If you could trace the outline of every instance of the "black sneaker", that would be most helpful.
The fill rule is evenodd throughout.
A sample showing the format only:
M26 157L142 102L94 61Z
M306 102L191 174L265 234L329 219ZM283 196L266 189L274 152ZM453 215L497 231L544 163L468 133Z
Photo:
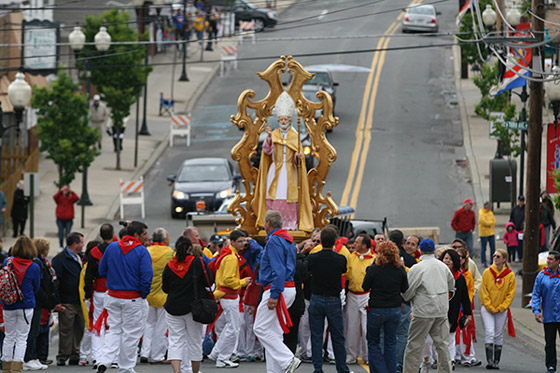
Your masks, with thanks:
M106 371L107 369L107 367L105 365L101 364L100 363L97 369L97 373L102 373Z
M66 360L62 359L58 359L57 362L57 366L65 366L66 364Z
M70 359L68 363L69 366L75 366L79 365L79 359Z
M147 357L141 357L140 359L140 363L147 364L149 362Z

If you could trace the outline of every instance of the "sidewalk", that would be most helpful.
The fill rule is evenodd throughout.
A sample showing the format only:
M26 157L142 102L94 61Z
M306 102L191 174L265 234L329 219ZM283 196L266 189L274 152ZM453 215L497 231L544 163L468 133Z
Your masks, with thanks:
M476 204L474 208L477 216L485 201L489 201L490 177L489 161L494 157L496 149L496 140L489 139L489 123L474 113L474 108L480 99L480 92L471 79L460 79L460 51L458 46L453 46L454 71L458 103L463 129L464 145L471 171L472 181ZM540 350L544 348L544 331L542 325L537 323L531 310L521 308L520 285L511 309L518 337ZM501 203L499 208L493 209L497 221L496 228L496 248L506 248L502 240L505 229L505 225L509 220L511 208L510 203ZM543 147L541 159L541 184L544 188L544 182L546 175L546 131L543 130ZM545 110L543 114L543 123L552 122L552 114ZM512 95L512 100L519 112L522 105L516 95ZM477 236L475 239L475 252L479 254L480 246ZM519 268L515 265L513 269L515 273ZM522 280L517 277L518 286ZM516 158L519 170L519 159ZM560 341L556 341L559 348ZM526 173L523 180L526 181Z

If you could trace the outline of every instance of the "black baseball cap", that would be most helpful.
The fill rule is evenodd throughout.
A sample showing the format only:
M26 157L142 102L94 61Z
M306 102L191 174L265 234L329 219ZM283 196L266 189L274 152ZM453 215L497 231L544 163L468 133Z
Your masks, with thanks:
M209 241L211 242L215 242L216 243L221 241L222 239L222 237L221 236L217 234L213 234L213 236L212 234Z
M518 200L523 201L525 200L525 197L523 195L519 195L518 198Z

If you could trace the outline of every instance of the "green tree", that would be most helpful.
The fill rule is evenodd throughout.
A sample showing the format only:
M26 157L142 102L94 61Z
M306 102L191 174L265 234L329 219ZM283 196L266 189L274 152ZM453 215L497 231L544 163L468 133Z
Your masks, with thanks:
M82 71L82 79L86 78L86 71L91 70L91 81L104 96L104 99L111 110L111 118L113 122L113 130L119 132L124 131L124 120L130 113L130 108L140 95L142 87L146 84L148 74L152 71L151 67L144 67L144 59L146 55L146 48L142 45L115 45L116 42L129 42L139 40L139 36L130 25L128 12L113 9L103 12L101 16L86 16L84 31L87 42L94 42L94 37L100 27L105 25L112 39L112 43L110 49L102 55L96 49L94 45L85 46L80 55L86 62L81 62L80 67ZM120 170L120 148L117 146L116 169ZM148 40L148 32L146 32L140 40Z
M35 88L32 100L32 107L38 110L38 117L36 133L41 142L40 150L48 153L47 158L52 159L58 167L58 181L54 183L59 188L70 183L74 178L76 172L83 172L84 168L89 166L99 153L92 146L97 142L100 136L99 132L89 126L88 113L88 102L86 96L77 92L79 88L65 72L61 69L56 80L48 88Z

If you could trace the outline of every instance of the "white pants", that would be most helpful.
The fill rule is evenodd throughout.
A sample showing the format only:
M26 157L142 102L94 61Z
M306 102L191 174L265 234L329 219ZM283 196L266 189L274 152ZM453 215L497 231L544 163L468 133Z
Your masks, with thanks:
M369 294L354 294L349 292L346 299L347 303L345 312L347 357L349 359L355 359L361 356L364 361L368 361L367 337L367 315L366 308L368 304Z
M485 344L492 344L503 345L503 337L504 329L507 319L507 311L499 313L492 313L487 310L484 306L481 306L481 315L483 322L485 330Z
M257 337L265 349L266 357L267 373L282 373L288 366L294 357L294 355L288 347L283 342L283 332L279 322L276 309L270 310L267 305L270 295L270 289L263 293L261 302L258 307L254 327L254 332ZM286 305L289 308L295 300L296 292L295 288L285 288L283 294Z
M129 299L122 299L113 297L107 294L105 297L104 307L108 313L107 324L109 327L103 340L103 346L102 353L99 363L108 367L113 362L118 353L119 373L133 373L137 358L137 346L144 330L144 322L147 312L147 301L141 298Z
M105 333L105 329L106 328L102 327L98 337L95 332L91 334L91 344L92 360L98 362L101 357L103 344L103 340ZM100 292L94 291L92 296L93 304L93 313L92 324L95 324L99 317L104 307L105 292Z
M82 359L87 360L89 355L92 351L92 338L94 334L91 330L90 332L87 328L84 330L84 334L81 341L80 348L80 359Z
M453 360L456 354L456 332L452 332L449 336L449 356L451 360Z
M466 346L463 341L463 336L461 335L460 339L460 343L458 344L456 349L455 360L459 360L463 362L474 362L476 359L475 353L474 342L471 336L471 345L469 353L466 352L467 348L467 344Z
M237 349L238 336L240 328L239 296L235 299L220 299L220 303L223 311L220 317L225 323L222 331L219 335L218 340L212 351L212 355L216 357L219 360L229 360L234 351Z
M142 347L140 356L148 358L150 362L158 362L164 360L166 351L168 346L168 341L165 335L167 329L166 314L165 308L153 307L149 306L147 318L143 335Z
M167 322L167 326L169 331L169 341L168 360L182 360L186 354L185 350L188 351L188 356L191 361L202 361L203 356L202 351L203 324L194 321L191 312L185 315L177 316L171 315L166 312L165 314Z
M249 313L245 310L240 316L240 327L237 350L237 355L246 357L251 356L262 356L260 344L257 340L253 330L254 319L254 315Z
M312 357L310 337L311 338L309 323L308 310L310 301L305 298L305 310L300 320L299 333L299 342L302 349L302 355L305 355L307 357Z
M27 344L27 338L30 330L34 309L3 310L5 333L2 352L2 361L8 361L23 362Z

